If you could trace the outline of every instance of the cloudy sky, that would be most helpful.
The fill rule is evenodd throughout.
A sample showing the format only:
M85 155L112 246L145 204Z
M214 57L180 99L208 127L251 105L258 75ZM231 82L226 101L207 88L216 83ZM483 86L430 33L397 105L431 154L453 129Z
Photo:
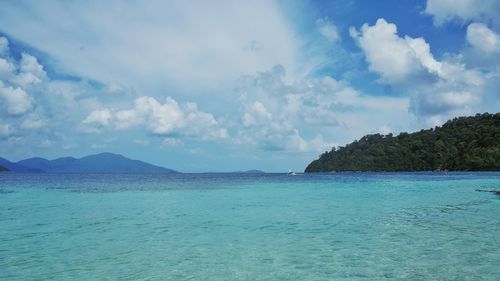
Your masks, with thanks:
M409 132L439 125L451 117L486 112L498 112L500 104L500 1L446 0L364 1L358 0L314 1L21 1L2 1L0 8L0 156L14 161L38 155L51 159L63 156L81 156L108 151L186 172L221 171L260 169L267 171L303 170L309 162L331 147L346 144L366 134Z

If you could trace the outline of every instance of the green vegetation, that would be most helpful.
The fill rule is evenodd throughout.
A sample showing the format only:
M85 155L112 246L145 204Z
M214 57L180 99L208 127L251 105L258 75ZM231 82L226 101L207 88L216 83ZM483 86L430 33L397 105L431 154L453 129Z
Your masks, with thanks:
M500 113L493 114L485 113L470 117L461 117L448 121L442 126L409 134L404 132L397 136L376 134L364 136L359 140L342 147L334 148L329 152L323 153L319 158L308 165L305 172L358 171L433 171L437 170L462 171L500 171Z
M0 165L0 172L5 172L10 170L5 167Z

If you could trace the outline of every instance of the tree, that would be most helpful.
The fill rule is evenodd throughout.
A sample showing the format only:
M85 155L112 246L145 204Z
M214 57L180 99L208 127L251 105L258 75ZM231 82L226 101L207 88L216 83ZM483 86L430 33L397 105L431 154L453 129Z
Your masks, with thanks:
M308 165L305 172L355 171L426 171L443 170L476 171L500 170L500 113L493 114L485 113L469 117L458 117L448 121L440 127L433 128L412 133L402 133L397 136L376 134L364 136L359 140L322 154L319 158Z

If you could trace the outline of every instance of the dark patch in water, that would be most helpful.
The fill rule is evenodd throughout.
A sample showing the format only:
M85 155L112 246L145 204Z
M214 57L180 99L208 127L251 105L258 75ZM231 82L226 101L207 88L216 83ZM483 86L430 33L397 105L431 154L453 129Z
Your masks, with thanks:
M388 221L393 224L393 221L405 221L408 223L417 224L425 226L437 224L436 220L440 217L451 215L457 212L470 212L472 208L484 204L490 203L492 200L477 200L458 204L449 204L442 206L427 207L415 208L406 208L402 209L400 213L397 214Z
M474 191L481 192L486 192L493 193L498 196L500 196L500 191L498 190L491 190L481 189L477 189Z
M0 189L0 194L8 194L15 193L15 191L10 190Z

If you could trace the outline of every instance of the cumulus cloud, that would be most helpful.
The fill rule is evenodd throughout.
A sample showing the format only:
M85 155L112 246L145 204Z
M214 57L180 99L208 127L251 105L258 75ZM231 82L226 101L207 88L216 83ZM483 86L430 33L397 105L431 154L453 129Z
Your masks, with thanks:
M33 143L39 143L44 139L49 139L54 142L65 140L72 143L78 126L74 126L82 120L81 112L91 109L103 108L102 103L105 102L112 106L121 102L119 99L112 100L103 95L107 86L103 85L101 90L85 81L63 80L54 80L49 78L44 67L36 57L26 52L21 52L20 56L11 53L9 47L4 47L0 56L0 116L2 120L4 135L8 132L10 143L18 146L20 142ZM106 124L106 116L103 112L101 115L92 116L86 121L90 123L97 121ZM0 43L4 46L8 46L9 42L5 37L1 37ZM42 148L48 148L48 146L39 146L33 145L31 149ZM28 149L23 152L28 153Z
M301 135L299 131L290 120L286 120L281 116L276 115L275 118L265 107L261 101L251 102L247 105L242 117L244 127L236 127L237 134L234 141L238 144L249 144L265 150L276 151L303 151L307 149L307 144Z
M46 73L43 67L34 56L22 52L20 60L15 60L10 53L8 47L3 47L2 55L6 58L0 58L0 99L3 100L2 107L3 113L11 117L9 120L12 134L21 130L36 130L45 126L46 124L38 113L34 112L38 109L43 111L40 106L43 104L43 97L37 95L44 90L44 86L39 86L35 88L30 87L35 84L39 84L47 78ZM8 40L2 36L1 45L8 46ZM42 101L41 105L37 102Z
M22 87L26 87L34 84L38 84L42 82L46 77L46 73L41 64L39 64L37 59L33 56L26 53L22 53L21 60L19 64L19 74L13 78L13 82L18 85Z
M26 53L22 53L21 61L20 63L20 67L19 67L21 72L30 73L37 77L37 78L41 79L45 78L46 74L46 73L42 65L38 63L38 62L37 58L31 55Z
M441 114L451 111L453 115L464 115L474 113L470 110L481 101L479 96L467 91L444 91L446 92L426 93L414 96L412 104L412 110L418 114L434 116L438 116Z
M496 0L484 0L480 1L470 0L427 0L426 7L424 13L433 16L434 24L438 26L450 21L455 21L464 22L470 20L492 20L496 22L498 21L500 14L500 2Z
M256 126L264 124L272 120L272 114L268 112L264 105L260 102L258 101L253 102L255 103L250 104L244 114L243 118L243 122L244 126L248 127L252 126Z
M142 96L136 99L133 108L117 110L105 109L92 111L82 122L85 125L95 125L99 127L107 126L117 130L125 130L140 127L146 128L153 134L163 136L180 135L198 138L204 140L214 140L227 138L227 130L221 127L219 123L212 114L200 111L195 103L187 103L180 105L170 97L166 97L163 104L153 97ZM89 127L86 127L88 132ZM92 126L89 130L92 131Z
M0 96L4 101L4 108L8 114L13 115L20 115L25 113L29 111L32 107L32 103L27 93L23 89L19 88L8 87L4 86L0 80Z
M9 42L6 37L0 37L0 116L4 122L1 125L1 137L4 138L8 137L16 142L20 140L21 131L34 130L41 128L44 124L41 120L37 120L34 112L36 109L36 103L34 98L24 86L16 84L15 80L19 77L20 73L24 73L21 68L25 69L26 63L25 55L22 55L20 60L16 60L10 53Z
M332 137L332 132L345 132L347 128L352 133L365 130L379 120L374 120L373 115L381 119L386 115L397 116L406 116L402 120L406 119L408 115L409 102L407 98L364 96L344 83L328 76L286 82L285 69L280 66L275 66L269 71L242 78L237 89L242 104L241 124L245 125L237 128L236 142L255 145L265 150L277 151L314 152L322 151L326 148L331 148L334 144L324 140ZM328 137L321 134L312 134L303 128L314 128L328 133Z
M9 79L13 74L15 70L15 66L7 60L3 58L0 57L0 79Z
M485 53L496 53L500 52L500 36L490 29L484 24L480 23L473 23L468 26L467 31L467 41L475 48Z
M412 75L417 75L423 70L433 73L441 73L441 65L435 60L430 52L430 48L423 38L412 38L406 35L403 39L397 35L397 28L395 24L389 23L384 19L380 18L372 27L365 23L361 28L361 32L353 32L351 28L351 35L359 44L365 53L369 66L370 70L379 73L385 79L390 82L397 82L403 80Z
M381 77L381 83L389 84L408 95L412 96L410 108L416 114L426 118L434 115L464 112L481 101L483 88L486 82L483 74L476 70L466 68L464 64L457 61L436 60L430 50L430 45L422 38L414 38L407 36L402 37L397 34L397 28L395 24L389 23L383 19L378 19L374 26L364 24L359 32L355 29L351 29L351 34L363 51L371 71L378 73Z
M95 124L99 126L107 126L109 123L112 117L111 113L109 109L105 109L101 110L96 110L90 113L82 122L84 124Z
M323 18L316 20L316 23L318 30L322 36L331 42L339 42L341 39L336 26L326 18Z

